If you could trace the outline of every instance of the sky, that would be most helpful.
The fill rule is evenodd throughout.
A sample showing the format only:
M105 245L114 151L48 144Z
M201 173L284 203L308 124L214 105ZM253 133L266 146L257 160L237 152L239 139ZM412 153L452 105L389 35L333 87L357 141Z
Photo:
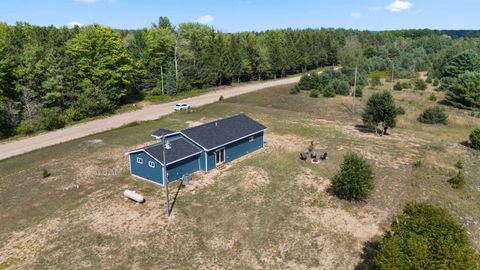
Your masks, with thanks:
M70 26L97 23L119 29L136 29L150 26L152 22L157 22L159 16L167 16L176 25L183 22L198 22L212 26L219 30L227 32L254 31L283 28L319 28L323 27L350 28L364 30L383 30L420 28L441 29L480 29L480 21L477 16L480 9L480 0L222 0L57 0L0 0L0 21L12 24L18 21L23 21L38 25Z

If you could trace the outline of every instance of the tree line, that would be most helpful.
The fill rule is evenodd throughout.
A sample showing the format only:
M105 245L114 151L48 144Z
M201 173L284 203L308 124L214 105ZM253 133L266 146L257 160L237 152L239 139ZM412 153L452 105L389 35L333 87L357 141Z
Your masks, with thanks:
M287 29L256 32L225 33L208 26L197 23L183 23L173 26L167 17L161 17L151 27L135 30L118 30L96 24L83 27L43 27L22 23L14 25L0 24L0 138L9 136L59 128L73 121L113 112L123 104L141 99L147 95L171 95L190 90L254 80L273 79L325 66L342 65L342 72L352 78L354 66L358 66L364 80L368 71L389 71L393 66L397 77L407 77L419 70L428 70L440 78L447 60L467 48L480 52L480 43L475 39L452 39L440 32L428 30L413 30L374 32L343 29Z

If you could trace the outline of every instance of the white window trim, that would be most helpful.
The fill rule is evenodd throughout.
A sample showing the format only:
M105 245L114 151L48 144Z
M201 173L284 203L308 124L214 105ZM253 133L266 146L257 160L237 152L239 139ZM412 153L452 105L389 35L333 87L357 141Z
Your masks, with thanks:
M223 164L226 162L226 149L227 148L224 147L220 148L216 150L215 151L214 158L215 156L215 163L216 165ZM219 151L223 151L223 160L219 163L216 162L217 152L221 152Z
M141 157L137 157L136 160L138 164L143 164L143 159Z
M253 135L249 137L249 142L253 142L254 140L254 136Z

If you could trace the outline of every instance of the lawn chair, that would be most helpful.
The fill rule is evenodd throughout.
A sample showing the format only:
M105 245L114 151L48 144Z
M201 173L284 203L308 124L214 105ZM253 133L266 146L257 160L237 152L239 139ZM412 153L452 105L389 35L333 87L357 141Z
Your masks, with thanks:
M328 154L329 153L326 152L322 153L322 155L320 157L321 160L326 160L328 155Z
M312 161L312 163L316 164L319 163L318 157L317 156L317 152L315 151L313 151L310 156Z
M300 153L300 158L299 156L300 160L305 161L307 160L308 154L304 153Z

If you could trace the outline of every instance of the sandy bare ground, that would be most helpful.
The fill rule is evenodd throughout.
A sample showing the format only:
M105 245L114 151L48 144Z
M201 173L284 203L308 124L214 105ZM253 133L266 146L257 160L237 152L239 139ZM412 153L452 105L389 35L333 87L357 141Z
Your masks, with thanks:
M194 107L209 104L218 101L220 96L227 98L259 90L266 88L279 86L298 82L301 77L293 77L279 80L256 83L252 83L244 86L232 87L211 92L198 96L172 102L155 105L149 105L139 110L123 113L106 118L92 121L76 125L36 136L2 144L0 144L0 160L4 159L56 144L76 139L97 133L120 127L127 124L138 121L143 121L154 120L173 112L173 106L178 103L183 102L188 103Z

